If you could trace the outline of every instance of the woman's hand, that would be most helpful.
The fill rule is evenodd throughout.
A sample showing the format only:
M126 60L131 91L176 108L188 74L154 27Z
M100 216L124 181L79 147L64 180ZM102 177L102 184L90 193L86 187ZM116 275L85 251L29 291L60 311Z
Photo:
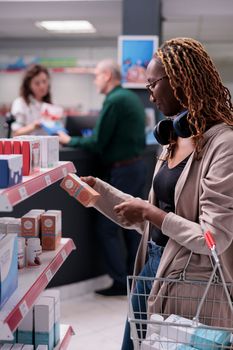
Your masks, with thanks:
M161 228L164 219L167 213L150 203L144 200L137 198L127 201L115 206L114 210L116 214L119 218L122 223L129 226L133 224L138 224L142 223L147 220L154 225L159 228Z
M127 201L115 206L114 210L117 215L121 220L123 222L126 224L130 225L138 223L141 223L145 221L145 216L148 209L149 204L148 202L138 198L136 198L131 200Z
M71 137L64 132L63 131L59 131L58 134L60 144L65 145L69 143L71 139Z
M81 175L80 179L84 182L87 183L90 187L94 187L96 183L96 178L91 176L83 177Z

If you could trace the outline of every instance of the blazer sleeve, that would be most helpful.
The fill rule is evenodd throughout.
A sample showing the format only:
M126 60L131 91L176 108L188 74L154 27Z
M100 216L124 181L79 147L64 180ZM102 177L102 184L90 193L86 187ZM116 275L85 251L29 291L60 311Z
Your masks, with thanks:
M196 223L174 213L168 213L165 218L162 225L162 232L183 246L195 253L202 254L211 254L206 244L203 233L210 229L216 243L217 251L219 255L226 251L232 243L233 239L233 164L232 141L230 142L225 142L225 146L220 144L217 146L218 150L213 155L211 163L205 175L200 180L200 190L199 205L200 211L199 218L199 222ZM185 204L190 206L190 203Z
M94 208L96 209L110 219L122 227L128 229L133 229L140 233L141 234L143 233L145 228L146 222L141 224L137 224L129 226L124 225L119 219L115 213L113 209L115 205L117 205L123 202L134 198L134 197L119 190L105 182L97 178L96 183L94 187L95 190L100 193L100 196L96 203L95 202Z

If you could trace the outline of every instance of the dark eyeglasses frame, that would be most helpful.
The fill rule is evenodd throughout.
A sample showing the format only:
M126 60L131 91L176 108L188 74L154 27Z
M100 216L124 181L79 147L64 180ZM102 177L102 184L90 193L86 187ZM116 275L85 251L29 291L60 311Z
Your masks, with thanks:
M166 78L168 78L166 74L165 76L163 76L160 78L156 80L155 80L152 82L148 84L146 84L146 87L149 92L149 93L153 93L153 90L151 89L155 89L154 88L158 82Z

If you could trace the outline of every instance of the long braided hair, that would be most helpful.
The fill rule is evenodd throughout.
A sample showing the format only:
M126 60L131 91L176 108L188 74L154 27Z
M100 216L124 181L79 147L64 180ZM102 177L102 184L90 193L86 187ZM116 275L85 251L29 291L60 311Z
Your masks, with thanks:
M159 57L164 67L175 96L179 101L183 107L187 108L189 112L187 117L191 130L194 130L193 140L195 145L196 155L201 151L201 143L205 130L211 126L223 122L229 125L233 126L233 108L230 91L223 84L219 74L214 64L202 45L202 44L195 40L190 38L175 38L165 42L158 50L154 57ZM172 157L176 145L176 141L170 143L168 149L169 157ZM184 102L181 97L180 91L181 89L188 102Z

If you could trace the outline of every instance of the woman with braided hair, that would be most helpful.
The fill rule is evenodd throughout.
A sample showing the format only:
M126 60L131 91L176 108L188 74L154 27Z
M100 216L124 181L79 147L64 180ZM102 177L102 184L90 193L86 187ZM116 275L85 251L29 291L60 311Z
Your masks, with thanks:
M233 282L233 140L233 108L229 90L223 86L221 79L211 59L203 47L198 41L188 38L176 38L167 41L157 50L147 68L148 89L150 94L150 99L166 117L156 126L155 133L156 138L164 147L156 166L149 201L129 197L96 178L88 177L84 179L103 195L95 207L123 226L136 229L143 234L135 263L135 274L150 277L179 278L188 262L186 277L192 280L208 280L213 269L210 253L205 243L204 232L210 230L215 240L226 282ZM169 292L166 286L155 281L153 287L147 282L146 289L138 282L135 288L139 293L151 293L149 299L150 312L161 313L158 296L181 293L171 286ZM134 349L129 337L129 328L127 324L122 350ZM137 318L137 311L147 307L136 299L131 301ZM168 299L163 307L168 313L180 313L175 309ZM157 263L151 264L151 246L157 251ZM219 311L219 305L216 305L216 315ZM211 324L211 317L207 317L208 323ZM212 310L204 311L211 314ZM158 266L161 252L162 256Z

